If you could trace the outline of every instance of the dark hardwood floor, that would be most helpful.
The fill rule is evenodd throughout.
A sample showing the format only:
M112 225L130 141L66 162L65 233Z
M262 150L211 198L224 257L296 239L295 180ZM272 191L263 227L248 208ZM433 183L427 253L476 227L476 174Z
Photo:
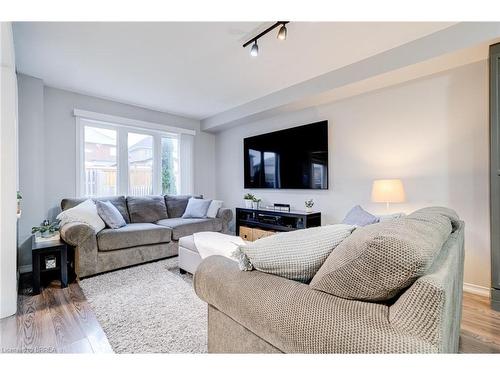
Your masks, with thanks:
M18 311L16 315L0 320L0 334L1 352L6 353L18 352L29 353L113 353L112 349L103 331L78 284L74 282L65 289L60 289L59 284L55 282L43 289L41 294L34 296L30 295L31 290L27 287L21 289L18 298ZM488 298L464 292L460 345L460 353L500 353L500 313L493 311L490 307Z
M30 295L31 290L27 288L21 290L18 299L18 311L16 315L0 320L0 333L2 352L44 353L113 353L112 349L103 330L98 322L79 285L75 281L66 288L61 290L59 282L54 282L44 288L40 294L35 296Z

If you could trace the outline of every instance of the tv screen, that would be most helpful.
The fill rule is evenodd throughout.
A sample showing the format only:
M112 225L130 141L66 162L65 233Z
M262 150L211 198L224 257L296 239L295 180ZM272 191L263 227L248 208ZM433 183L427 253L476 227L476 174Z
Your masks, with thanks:
M264 134L244 139L244 188L293 189L328 189L328 120L315 123Z

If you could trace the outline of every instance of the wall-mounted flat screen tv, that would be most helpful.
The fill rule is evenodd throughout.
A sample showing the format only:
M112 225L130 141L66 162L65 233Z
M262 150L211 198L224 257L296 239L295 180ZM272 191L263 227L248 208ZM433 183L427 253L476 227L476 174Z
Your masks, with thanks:
M251 137L244 139L244 188L289 189L328 189L328 120L315 123L291 128Z

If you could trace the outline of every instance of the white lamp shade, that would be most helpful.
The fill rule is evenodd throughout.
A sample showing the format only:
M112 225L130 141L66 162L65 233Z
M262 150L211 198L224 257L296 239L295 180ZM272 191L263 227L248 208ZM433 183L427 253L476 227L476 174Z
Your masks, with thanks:
M383 203L400 203L405 201L405 193L402 181L399 179L383 179L379 180L374 180L372 188L372 202Z

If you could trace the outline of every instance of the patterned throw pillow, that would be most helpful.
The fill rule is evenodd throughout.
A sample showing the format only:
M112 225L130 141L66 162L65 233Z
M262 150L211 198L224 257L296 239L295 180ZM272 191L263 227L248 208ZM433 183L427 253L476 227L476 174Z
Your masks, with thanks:
M238 260L240 269L247 271L254 269L305 283L309 282L335 247L341 243L354 230L354 226L338 224L281 233L257 240L239 248L234 255Z
M350 210L342 222L343 224L354 225L360 227L376 223L380 220L377 217L364 210L361 206L357 205Z
M424 212L419 211L405 217L379 223L356 229L352 235L339 245L324 263L310 283L310 287L342 298L369 301L386 301L396 296L427 271L452 231L452 225L449 217L432 211Z
M120 228L126 225L126 223L123 217L117 208L109 201L101 202L103 201L96 201L97 212L101 218L106 224L110 228L115 229Z

